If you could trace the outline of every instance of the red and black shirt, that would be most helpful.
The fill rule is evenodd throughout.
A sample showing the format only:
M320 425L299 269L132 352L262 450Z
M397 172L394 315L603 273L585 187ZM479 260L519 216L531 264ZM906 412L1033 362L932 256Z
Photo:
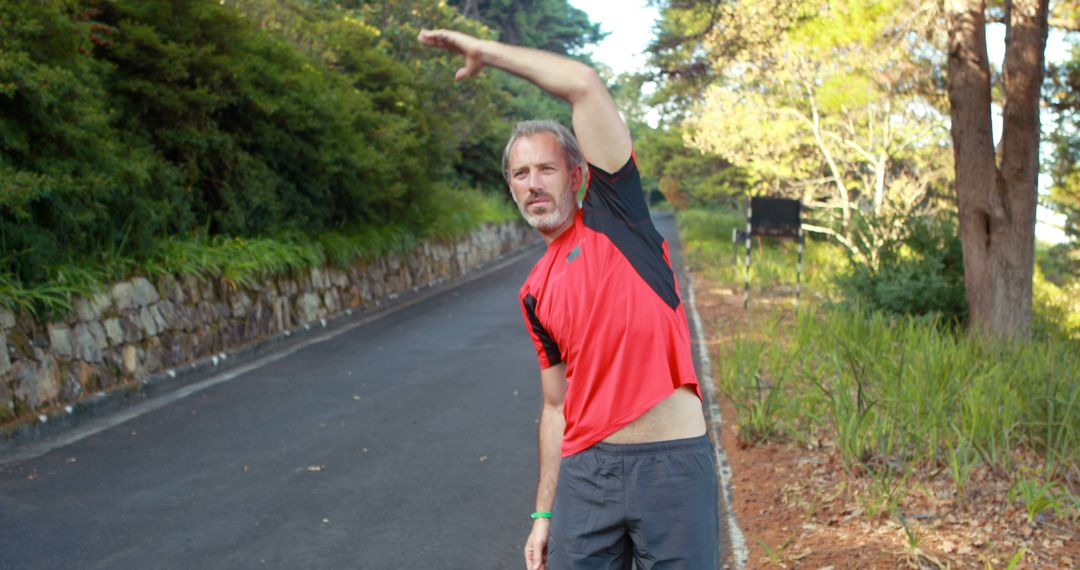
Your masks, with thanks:
M542 369L566 362L567 391L564 402L565 429L561 451L564 457L585 450L628 424L674 392L680 385L698 385L691 353L688 324L669 257L668 246L651 221L634 155L614 174L590 164L586 195L572 226L550 243L519 292L523 314Z

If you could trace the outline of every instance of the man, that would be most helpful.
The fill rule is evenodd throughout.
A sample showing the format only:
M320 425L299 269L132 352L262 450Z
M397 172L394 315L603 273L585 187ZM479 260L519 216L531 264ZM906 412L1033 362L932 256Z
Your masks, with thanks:
M544 237L548 247L521 289L520 298L526 325L537 349L543 398L539 432L540 471L533 527L524 550L529 570L625 568L711 570L718 567L718 531L716 475L691 356L688 325L664 241L652 225L632 150L630 134L604 84L589 66L551 53L482 40L452 30L421 31L418 41L463 55L466 64L455 73L458 81L477 74L487 65L521 76L571 105L575 137L565 127L549 121L528 121L516 126L504 153L503 172L522 215ZM589 182L581 209L577 206L575 194L586 175Z

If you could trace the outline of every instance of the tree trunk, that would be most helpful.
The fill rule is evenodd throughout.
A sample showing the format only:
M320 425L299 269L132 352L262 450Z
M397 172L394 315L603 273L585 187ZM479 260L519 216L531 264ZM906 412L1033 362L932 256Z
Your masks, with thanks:
M464 7L463 11L463 15L467 18L479 21L480 19L479 11L478 0L467 0Z
M1002 338L1027 335L1031 321L1035 213L1037 194L1040 89L1044 73L1043 56L1047 33L1047 0L1018 0L1006 2L1007 22L1004 82L1003 128L999 157L995 157L991 124L991 81L986 47L984 2L976 0L946 0L949 38L948 70L957 195L969 320L972 329Z

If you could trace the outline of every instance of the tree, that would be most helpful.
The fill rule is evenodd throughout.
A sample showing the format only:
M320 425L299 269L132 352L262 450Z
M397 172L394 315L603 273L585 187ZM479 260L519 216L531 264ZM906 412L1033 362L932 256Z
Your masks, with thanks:
M935 85L934 46L924 38L931 15L915 2L896 0L886 2L832 1L746 0L732 4L724 29L707 35L701 43L717 56L701 102L693 106L683 124L689 145L720 157L743 169L754 193L791 196L816 209L818 223L808 228L833 235L861 263L876 266L879 247L907 231L903 217L932 205L930 194L946 178L944 118ZM772 16L780 6L793 10L779 17ZM855 217L869 217L873 221L855 225Z
M558 53L593 64L585 51L586 47L599 41L605 36L598 24L591 22L585 12L573 6L566 0L450 0L448 4L459 11L463 16L485 26L501 41ZM485 180L489 186L503 187L500 161L506 138L515 122L528 119L551 119L570 125L570 108L562 102L553 98L531 83L508 74L484 74L483 78L492 82L500 92L507 95L507 103L495 112L487 114L488 120L473 122L485 125L488 130L486 136L463 139L467 145L462 149L462 166L474 180Z
M498 32L500 41L517 45L522 45L566 55L580 55L584 48L601 40L605 36L598 24L590 22L585 12L569 4L568 0L450 0L449 4L457 8L465 17L479 21Z
M1026 336L1032 320L1032 284L1034 257L1034 237L1040 132L1039 108L1048 22L1048 0L1007 0L1005 4L1006 48L1003 74L1003 124L1000 145L995 153L991 124L992 88L986 44L986 6L983 0L946 0L945 6L948 34L948 85L960 231L964 257L964 273L970 323L975 330L999 337Z
M1052 67L1045 95L1056 120L1055 129L1049 134L1049 142L1054 148L1049 166L1053 182L1048 200L1049 206L1065 216L1065 232L1070 242L1070 249L1080 249L1080 45L1074 44L1070 59L1062 65ZM1080 256L1074 263L1080 262Z
M503 118L517 105L489 76L458 85L452 81L455 62L422 49L415 39L420 28L456 26L493 35L476 22L468 22L441 0L381 0L377 2L306 0L19 0L0 3L0 135L0 283L60 284L66 266L120 268L160 252L159 246L174 238L280 236L286 240L299 233L362 232L373 226L389 226L418 234L429 230L451 185L480 185L472 172L485 172L491 189L503 188L497 158L509 127ZM476 144L490 144L494 151L478 153Z
M633 134L635 153L642 175L643 187L648 194L657 189L674 207L707 206L733 201L734 197L742 194L745 184L740 171L721 157L686 145L683 127L665 121L655 127L649 124L651 96L642 84L649 79L646 74L628 73L619 75L610 81L612 97Z

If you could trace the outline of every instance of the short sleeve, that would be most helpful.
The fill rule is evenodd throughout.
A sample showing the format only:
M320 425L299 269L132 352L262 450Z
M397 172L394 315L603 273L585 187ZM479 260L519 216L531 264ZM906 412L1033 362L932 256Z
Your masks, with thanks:
M614 173L609 173L594 165L588 164L589 179L583 205L585 209L602 211L628 223L635 224L649 220L650 214L644 194L640 175L636 163L636 156L632 153L626 163Z
M557 344L541 323L536 313L537 300L532 294L525 294L521 300L521 307L526 326L535 347L540 368L545 369L558 364L562 362L561 353Z
M667 305L674 309L681 303L678 293L673 270L667 257L663 238L652 223L642 188L641 179L636 163L636 156L632 153L626 164L614 173L608 173L594 165L589 165L590 178L587 193L583 205L583 222L586 227L607 236L615 247L623 254L639 275Z

